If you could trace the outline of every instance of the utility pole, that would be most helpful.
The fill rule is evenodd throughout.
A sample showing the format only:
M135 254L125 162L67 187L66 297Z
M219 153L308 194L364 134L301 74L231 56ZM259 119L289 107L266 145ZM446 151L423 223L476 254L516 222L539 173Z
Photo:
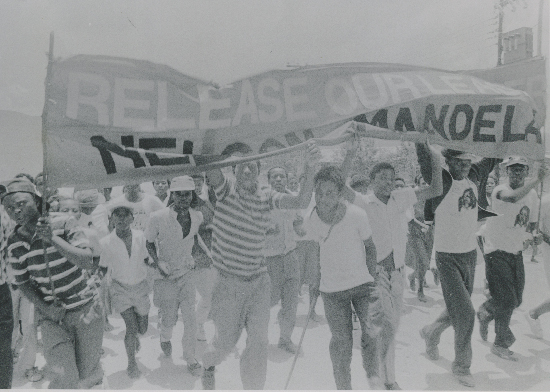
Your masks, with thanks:
M503 48L502 35L504 11L504 5L505 0L500 0L500 6L498 10L498 45L497 62L497 66L503 65L502 64L502 58Z
M542 32L543 16L544 0L539 0L538 20L537 31L537 56L542 56Z

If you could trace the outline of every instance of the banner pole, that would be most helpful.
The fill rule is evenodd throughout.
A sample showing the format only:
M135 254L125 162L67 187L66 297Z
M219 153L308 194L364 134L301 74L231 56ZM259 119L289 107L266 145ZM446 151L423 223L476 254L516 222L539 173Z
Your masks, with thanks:
M47 109L49 98L49 92L51 81L51 71L53 60L54 38L54 31L50 32L50 33L47 72L45 82L45 99L42 117L42 134L43 156L43 177L42 200L42 219L45 223L48 214L47 209L46 191L48 183L47 162L47 137L46 126ZM54 300L54 305L58 305L58 300L55 294L55 286L53 282L49 262L49 258L47 252L48 245L43 242L43 255L49 280L50 286Z

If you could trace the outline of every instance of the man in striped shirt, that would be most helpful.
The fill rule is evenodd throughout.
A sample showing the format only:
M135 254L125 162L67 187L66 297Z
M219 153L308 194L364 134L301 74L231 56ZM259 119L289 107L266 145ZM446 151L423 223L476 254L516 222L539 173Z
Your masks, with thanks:
M321 153L313 141L308 146L304 172L306 177L297 196L280 193L274 190L262 191L258 183L259 166L257 162L242 163L235 166L235 182L229 179L219 170L206 172L209 185L215 189L217 201L214 215L212 249L213 263L219 274L213 293L211 313L216 329L216 333L212 346L203 355L204 372L202 377L203 389L214 389L214 366L220 364L236 344L245 326L247 333L246 347L241 358L241 378L244 389L263 389L266 380L268 337L268 327L270 311L270 280L263 251L266 232L270 225L270 211L274 209L304 209L312 198L314 167Z
M34 304L37 311L37 326L41 327L45 358L53 373L53 379L50 384L49 388L64 389L89 388L102 380L103 374L100 363L100 353L103 335L103 317L93 306L97 291L89 280L86 271L94 267L92 253L88 241L74 219L56 222L55 227L42 221L40 217L42 199L37 195L33 184L24 179L13 179L6 186L6 191L1 197L3 205L9 215L17 224L8 241L7 247L8 257L15 282L27 298ZM44 258L44 246L47 246L47 259Z

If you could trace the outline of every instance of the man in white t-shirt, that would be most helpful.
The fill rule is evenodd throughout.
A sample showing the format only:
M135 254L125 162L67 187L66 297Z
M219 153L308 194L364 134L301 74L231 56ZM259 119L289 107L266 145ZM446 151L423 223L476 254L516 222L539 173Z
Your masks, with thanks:
M376 247L377 259L377 272L376 281L379 289L384 319L384 324L378 340L381 359L381 374L387 390L401 389L395 379L395 337L399 324L403 301L403 292L405 276L405 254L407 241L408 223L411 219L410 212L416 202L439 196L442 192L441 168L437 153L432 150L432 176L433 180L430 186L421 188L398 187L394 167L388 162L377 163L370 172L370 184L373 190L373 194L365 195L346 187L344 198L365 210L370 221L376 223L372 228L372 237ZM355 148L351 148L349 153L353 154ZM372 351L370 355L374 355L377 351Z
M528 161L522 157L510 157L504 163L509 180L507 184L501 184L494 189L492 195L492 210L499 215L488 219L484 229L485 245L486 276L491 296L486 302L481 305L477 314L480 324L480 332L483 340L487 340L488 326L489 322L494 319L496 337L490 352L502 358L513 361L518 361L517 356L508 348L514 343L515 338L510 328L510 322L513 310L521 304L523 291L525 284L525 275L522 252L525 242L535 240L537 245L541 243L541 236L534 237L531 233L535 227L538 214L538 197L534 188L543 180L545 172L544 168L539 170L537 178L526 181L529 171Z
M360 321L362 332L361 342L363 361L371 389L384 389L379 376L379 364L376 348L381 314L378 290L374 282L376 273L376 251L372 237L372 232L367 215L361 208L347 203L342 199L342 193L345 187L345 177L340 169L333 166L329 166L320 170L314 177L316 206L305 221L306 238L318 244L320 257L320 289L325 309L325 314L332 335L329 347L337 389L351 389L351 380L350 367L352 356L353 338L352 309L354 309Z
M471 339L475 322L475 311L470 297L472 293L475 273L478 221L477 183L483 184L498 160L491 158L485 158L472 165L472 155L462 151L445 149L441 152L449 169L442 172L443 186L443 195L426 201L425 210L425 219L430 220L434 219L434 244L436 264L439 271L442 290L446 308L435 322L422 328L420 333L426 344L426 353L431 360L437 360L439 356L438 346L442 332L452 325L455 333L455 359L452 364L452 373L459 383L468 387L475 387L475 381L470 371L472 356ZM424 144L416 144L417 155L423 179L430 184L433 180L431 174L431 155Z

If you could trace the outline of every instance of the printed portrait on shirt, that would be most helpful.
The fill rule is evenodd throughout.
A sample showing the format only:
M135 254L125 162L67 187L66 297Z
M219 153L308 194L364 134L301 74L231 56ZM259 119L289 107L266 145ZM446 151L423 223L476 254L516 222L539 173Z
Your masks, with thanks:
M515 219L514 227L518 226L522 227L526 227L529 222L530 212L530 208L527 206L523 206L520 210Z
M469 188L464 191L463 195L459 198L458 203L458 211L462 211L462 208L467 209L472 209L476 207L477 205L477 199L474 192L472 188Z

